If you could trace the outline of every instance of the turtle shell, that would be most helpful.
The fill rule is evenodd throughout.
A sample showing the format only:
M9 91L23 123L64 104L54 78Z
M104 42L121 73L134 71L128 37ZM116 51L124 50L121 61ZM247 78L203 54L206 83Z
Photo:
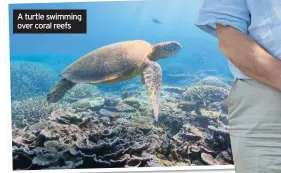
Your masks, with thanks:
M153 50L153 46L149 43L145 41L141 40L136 40L132 41L127 41L110 44L103 47L97 49L91 52L80 58L67 67L61 74L65 78L75 83L112 83L129 79L135 77L139 72L141 65L144 63L147 56L151 54Z

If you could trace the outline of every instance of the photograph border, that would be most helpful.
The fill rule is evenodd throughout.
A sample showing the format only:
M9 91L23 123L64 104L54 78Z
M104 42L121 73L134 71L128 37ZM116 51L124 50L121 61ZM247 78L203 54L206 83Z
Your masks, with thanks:
M1 5L0 10L4 19L4 27L1 27L3 37L2 41L6 44L1 46L1 50L2 56L0 64L0 76L3 81L0 89L2 98L2 118L6 118L2 122L1 128L1 132L3 137L7 137L7 142L3 145L7 145L6 147L2 147L3 142L1 144L1 148L5 148L5 152L7 152L7 157L3 157L4 161L1 160L2 164L1 169L8 166L9 173L12 169L12 147L11 143L12 139L11 114L11 102L10 75L10 51L9 28L12 26L9 26L9 20L13 17L8 15L9 5L16 4L42 3L56 3L79 2L88 2L121 1L156 1L154 0L90 0L86 1L80 0L23 0L7 0L3 0L3 5ZM44 171L45 172L63 173L80 172L144 172L175 172L202 173L206 173L210 172L217 173L235 173L234 165L221 165L207 166L184 166L162 167L152 167L130 168L104 168L76 169L72 169L50 170L25 170L24 172L37 173ZM12 171L15 172L22 172L24 171Z

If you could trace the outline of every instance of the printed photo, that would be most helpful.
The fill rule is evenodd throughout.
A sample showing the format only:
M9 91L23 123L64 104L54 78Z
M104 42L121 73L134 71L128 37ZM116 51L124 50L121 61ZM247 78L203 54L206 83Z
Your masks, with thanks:
M126 169L138 167L163 167L220 165L234 165L230 141L227 115L228 111L228 95L234 81L228 67L228 62L219 49L217 39L198 28L195 24L200 6L200 1L174 0L166 1L125 1L11 4L9 6L11 105L13 170L20 170L122 168Z

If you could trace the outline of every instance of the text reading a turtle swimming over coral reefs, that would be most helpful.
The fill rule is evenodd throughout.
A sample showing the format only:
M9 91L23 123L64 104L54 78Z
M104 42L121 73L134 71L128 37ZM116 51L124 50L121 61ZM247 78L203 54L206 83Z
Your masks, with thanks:
M86 10L13 10L13 29L14 33L86 33Z

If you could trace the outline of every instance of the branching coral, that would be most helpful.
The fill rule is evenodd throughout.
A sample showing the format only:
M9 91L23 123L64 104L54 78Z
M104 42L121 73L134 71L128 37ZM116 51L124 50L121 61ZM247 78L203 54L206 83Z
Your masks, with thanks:
M21 61L11 61L11 66L10 64L11 70L11 96L12 100L19 100L28 98L32 96L37 96L42 94L43 93L47 93L52 85L58 80L58 74L57 74L48 66L44 64L35 62Z
M221 87L229 90L230 89L230 85L224 81L224 79L219 77L213 76L209 76L205 77L198 82L199 86L200 84L205 85L209 85L217 87Z
M227 98L228 96L228 92L230 92L226 89L214 86L206 85L197 85L195 86L190 88L186 90L183 94L184 98L188 101L199 102L203 102L203 104L207 104L213 102L218 102L223 100Z
M44 96L37 96L39 97L35 97L20 101L12 101L11 105L12 119L12 124L17 127L25 127L25 126L33 124L46 119L50 116L51 112L61 107L64 107L65 105L56 104L48 105Z

